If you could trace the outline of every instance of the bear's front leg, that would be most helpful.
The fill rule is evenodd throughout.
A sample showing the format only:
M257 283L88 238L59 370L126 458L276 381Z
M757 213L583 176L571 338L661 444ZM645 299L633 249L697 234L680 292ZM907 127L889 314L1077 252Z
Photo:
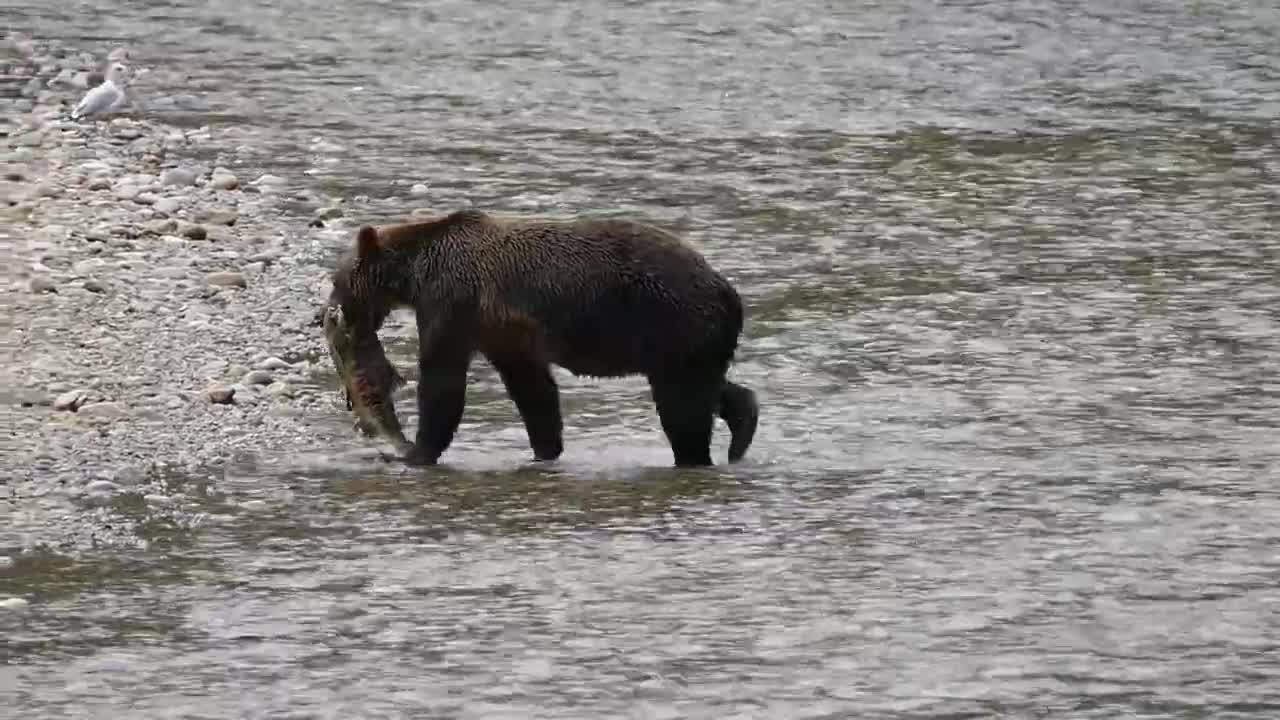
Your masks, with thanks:
M472 354L470 347L454 338L441 338L435 341L420 342L419 360L420 372L418 391L419 422L413 448L401 458L407 465L435 465L439 458L452 442L465 407L467 373Z

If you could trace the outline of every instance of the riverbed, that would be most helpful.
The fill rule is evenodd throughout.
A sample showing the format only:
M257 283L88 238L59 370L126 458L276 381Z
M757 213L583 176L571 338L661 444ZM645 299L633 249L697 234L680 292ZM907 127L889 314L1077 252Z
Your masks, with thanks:
M47 79L123 46L141 68L135 112L112 121L22 126L31 113L74 103L82 88L5 83L4 189L21 198L0 219L5 278L4 484L0 486L0 704L16 717L437 718L1273 718L1280 710L1279 326L1280 12L1269 3L727 3L537 2L505 8L446 2L180 2L0 4L9 25L35 40L33 76ZM557 463L533 464L522 425L491 368L476 363L460 433L439 467L415 471L376 460L377 445L354 433L311 319L333 261L359 226L473 204L499 213L634 216L680 232L737 285L748 307L747 329L732 376L760 394L762 424L745 462L726 466L727 429L717 427L714 469L675 471L643 380L589 381L561 373L566 452ZM413 379L415 327L398 315L383 334L392 361ZM410 433L417 420L410 387L397 406ZM190 170L191 184L160 181L173 168Z

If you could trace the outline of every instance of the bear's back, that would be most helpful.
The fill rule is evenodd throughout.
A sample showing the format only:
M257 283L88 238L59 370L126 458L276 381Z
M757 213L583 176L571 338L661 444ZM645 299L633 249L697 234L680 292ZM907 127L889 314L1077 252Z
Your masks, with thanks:
M697 360L689 355L720 354L729 336L734 346L741 327L741 310L736 292L694 249L670 233L643 223L618 219L549 220L493 217L477 213L467 216L459 237L466 239L451 247L467 255L467 264L478 279L478 306L489 328L518 324L527 335L532 327L554 362L580 374L607 375L650 370L659 365L677 366Z

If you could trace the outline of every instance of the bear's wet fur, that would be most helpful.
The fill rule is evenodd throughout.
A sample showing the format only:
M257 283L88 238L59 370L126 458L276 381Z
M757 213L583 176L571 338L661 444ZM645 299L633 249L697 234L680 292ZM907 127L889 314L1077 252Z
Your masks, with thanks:
M709 465L712 425L718 414L730 427L729 461L740 461L752 441L759 417L755 392L726 379L743 327L743 306L737 290L693 248L660 228L628 220L582 218L563 221L496 217L471 208L417 222L359 229L354 248L338 261L329 302L339 304L357 332L376 333L393 308L413 307L419 332L419 424L413 449L402 459L412 464L434 464L451 443L464 410L468 367L477 351L494 366L523 421L536 459L553 460L564 452L558 388L549 368L554 363L579 376L613 377L645 375L677 466Z

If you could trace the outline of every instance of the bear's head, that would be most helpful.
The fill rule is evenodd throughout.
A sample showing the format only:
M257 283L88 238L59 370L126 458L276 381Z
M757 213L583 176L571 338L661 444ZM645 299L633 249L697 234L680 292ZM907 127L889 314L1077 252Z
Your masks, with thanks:
M403 264L381 243L377 228L367 225L361 227L357 233L354 248L341 256L331 277L332 289L326 307L339 307L347 323L357 332L376 332L396 305L396 291L402 283Z

